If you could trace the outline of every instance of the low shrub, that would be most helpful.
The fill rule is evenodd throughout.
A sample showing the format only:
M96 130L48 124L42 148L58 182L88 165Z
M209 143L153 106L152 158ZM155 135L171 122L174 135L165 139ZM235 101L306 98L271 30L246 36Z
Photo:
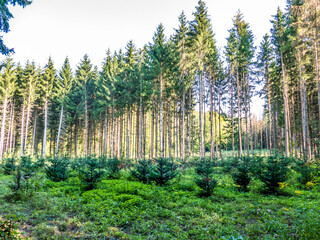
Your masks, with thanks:
M244 159L240 159L232 174L231 175L235 183L241 191L246 191L248 190L247 187L251 181L250 170L250 163L245 161Z
M202 194L206 196L208 196L212 195L213 191L217 184L217 180L211 177L214 171L214 162L212 159L208 158L202 158L197 162L195 170L197 175L195 179L195 183L202 189Z
M18 235L17 228L15 223L11 218L3 220L1 218L0 221L0 239L7 240L16 240L21 239Z
M162 186L166 184L172 179L177 176L178 172L177 173L177 168L173 161L173 159L169 158L158 158L156 159L155 160L156 164L155 165L152 169L150 176L151 180L155 182L158 185Z
M106 163L107 173L108 178L117 179L119 179L121 175L120 174L121 167L122 163L122 161L116 157L111 158L107 159Z
M259 178L264 184L266 192L271 193L277 193L279 188L279 183L281 182L285 182L287 178L287 174L289 170L288 165L288 159L284 157L276 156L269 156L263 164L261 169L257 172Z
M16 168L16 159L14 158L7 158L4 163L2 167L3 173L6 175L13 175Z
M96 158L92 157L89 156L82 160L83 164L80 170L80 179L83 185L84 184L85 185L85 189L88 190L92 190L95 186L95 185L101 178L105 171L101 170L99 162Z
M131 175L136 179L144 183L148 183L150 179L150 177L152 170L152 166L153 168L151 161L146 159L141 159L143 160L139 160L135 165L134 163L133 169L130 170Z
M55 182L64 181L68 178L68 170L69 160L66 158L57 158L53 157L55 158L49 158L48 160L49 164L45 169L46 177L51 180Z

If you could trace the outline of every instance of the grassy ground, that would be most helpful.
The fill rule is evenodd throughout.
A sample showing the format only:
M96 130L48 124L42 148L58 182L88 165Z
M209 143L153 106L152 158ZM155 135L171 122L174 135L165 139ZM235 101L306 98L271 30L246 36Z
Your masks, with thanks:
M199 196L199 188L193 183L194 174L193 169L186 169L179 177L173 180L169 186L165 187L144 184L128 180L128 174L124 173L121 180L102 180L94 190L88 191L82 190L80 181L76 178L70 178L65 182L55 183L46 179L39 174L38 183L33 190L33 195L22 201L14 202L10 201L10 191L7 186L12 180L12 176L6 176L0 175L0 211L2 218L14 217L22 235L31 239L202 239L320 239L320 195L319 190L301 190L293 183L284 189L284 195L264 195L258 192L262 182L256 180L249 186L250 191L246 193L239 192L235 187L230 176L222 174L215 174L219 182L213 196L206 198Z

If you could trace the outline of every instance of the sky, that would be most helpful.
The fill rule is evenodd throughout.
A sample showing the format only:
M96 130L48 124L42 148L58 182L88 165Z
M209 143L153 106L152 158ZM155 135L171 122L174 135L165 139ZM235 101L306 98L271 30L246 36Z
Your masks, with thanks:
M11 31L3 36L6 46L15 48L14 60L24 65L27 60L34 61L42 67L47 63L49 56L53 59L56 68L60 69L67 55L74 70L85 54L88 54L93 64L100 68L109 48L113 51L125 48L127 42L132 39L138 49L151 41L157 26L161 23L165 26L165 33L169 37L178 26L178 17L183 10L189 20L192 20L198 0L64 0L33 0L32 4L23 9L19 6L9 7L15 19L10 19L10 27ZM239 9L243 14L244 20L248 22L255 37L256 46L259 46L263 36L270 31L271 25L270 20L279 6L284 11L286 4L286 0L207 0L208 13L211 19L217 45L222 54L228 35L228 31L232 26L232 19ZM262 113L262 101L255 97L253 107L257 115ZM0 56L0 61L5 57Z

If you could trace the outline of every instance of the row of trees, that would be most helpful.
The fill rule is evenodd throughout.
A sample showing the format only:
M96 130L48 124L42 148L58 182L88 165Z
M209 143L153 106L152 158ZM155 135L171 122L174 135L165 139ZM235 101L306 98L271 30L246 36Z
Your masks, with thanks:
M0 158L5 154L40 154L44 157L48 155L67 154L76 156L96 154L132 158L176 156L184 160L195 153L203 157L208 150L211 158L222 157L222 148L232 150L232 156L249 154L257 147L269 147L271 155L276 151L284 151L286 155L305 156L308 160L318 153L317 144L319 135L320 99L317 55L318 33L317 17L319 13L318 1L290 2L286 14L280 11L274 16L271 36L265 35L258 54L255 50L253 34L239 11L234 18L224 52L225 62L217 50L211 23L205 3L200 0L193 15L195 19L188 21L183 12L179 17L179 25L172 36L166 38L162 23L158 26L151 42L140 49L136 49L132 41L129 41L124 52L120 50L113 53L109 50L100 70L92 64L86 54L73 74L67 57L60 71L56 71L52 60L42 69L28 61L24 67L14 64L10 58L3 62L1 70L1 94L2 110L0 144ZM252 96L258 92L253 88L257 84L263 84L265 88L259 93L266 98L265 119L259 121L252 115L251 102Z

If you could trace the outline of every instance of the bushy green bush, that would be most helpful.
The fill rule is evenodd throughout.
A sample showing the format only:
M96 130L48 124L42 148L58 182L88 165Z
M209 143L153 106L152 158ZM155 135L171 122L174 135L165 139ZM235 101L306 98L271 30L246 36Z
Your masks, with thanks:
M237 165L234 169L231 175L235 183L239 188L239 190L246 191L247 191L247 187L249 184L251 180L250 171L250 164L249 159L246 159L240 158Z
M11 192L4 197L9 201L29 200L34 194L34 192L38 190L41 186L43 175L39 174L36 174L33 167L33 163L31 163L27 160L22 165L18 165L16 170L14 176L13 182L9 185ZM30 168L27 167L30 166Z
M82 164L83 164L80 170L80 179L83 185L84 183L86 190L92 190L95 186L95 185L101 178L105 171L101 170L99 161L96 158L89 156L82 160Z
M120 173L122 162L121 160L116 157L111 158L107 159L106 164L108 178L116 179L120 178Z
M22 171L25 178L29 178L36 173L37 169L37 167L36 163L33 162L30 156L22 156L20 160L20 162L19 166L21 171Z
M12 175L14 172L16 168L16 159L14 158L7 158L4 163L2 167L3 173L6 175Z
M197 175L195 179L196 184L202 189L202 194L206 196L208 196L212 195L213 191L217 184L217 180L211 177L214 171L214 161L210 158L202 158L197 162L195 170Z
M278 192L280 182L285 182L287 178L287 174L289 170L288 166L289 162L287 158L279 156L269 156L263 164L261 169L257 172L259 179L264 183L266 191L270 193L274 193Z
M151 180L155 182L158 185L162 186L172 179L177 176L177 168L173 161L173 159L169 158L159 158L155 159L156 164L155 165L152 169L150 176Z
M149 181L152 170L152 166L153 168L151 161L146 159L141 159L143 160L139 160L135 165L134 163L133 169L130 170L131 175L136 179L144 183L148 183Z
M64 181L68 178L68 170L69 160L66 158L58 158L54 157L52 158L48 158L49 165L45 168L46 177L51 180L55 182Z

